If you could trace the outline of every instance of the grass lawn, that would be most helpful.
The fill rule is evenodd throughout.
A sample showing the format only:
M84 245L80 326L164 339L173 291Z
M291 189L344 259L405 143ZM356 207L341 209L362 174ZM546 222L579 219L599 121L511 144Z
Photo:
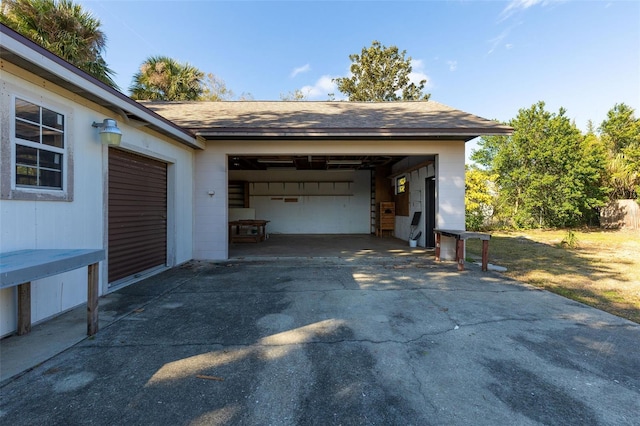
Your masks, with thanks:
M563 247L562 241L567 237L567 230L554 230L550 231L534 230L519 232L493 232L489 247L489 262L507 268L505 275L515 279L553 292L635 322L640 324L640 231L573 231L577 240L575 248ZM476 258L480 256L481 245L479 240L467 240L467 255Z

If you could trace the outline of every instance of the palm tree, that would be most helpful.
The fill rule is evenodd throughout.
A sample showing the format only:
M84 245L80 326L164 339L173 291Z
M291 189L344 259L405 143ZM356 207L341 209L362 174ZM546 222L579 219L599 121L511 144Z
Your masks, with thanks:
M622 199L628 199L637 198L638 194L637 192L640 187L640 174L635 170L633 166L623 154L619 153L608 160L607 167L607 174L609 178L608 186L611 190L609 196L611 200Z
M171 58L164 56L152 56L143 62L139 71L133 77L133 82L129 89L131 98L137 100L155 100L172 101L199 100L203 94L204 88L203 80L206 75L195 67L188 64L182 64Z
M112 87L118 88L112 77L116 74L107 65L102 55L106 45L106 36L100 29L100 21L88 12L84 11L80 5L76 5L70 0L2 0L2 5L0 9L0 22L11 28L74 65Z

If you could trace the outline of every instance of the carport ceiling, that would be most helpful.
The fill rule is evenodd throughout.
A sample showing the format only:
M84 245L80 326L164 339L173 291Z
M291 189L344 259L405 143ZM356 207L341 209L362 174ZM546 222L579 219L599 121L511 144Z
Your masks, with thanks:
M321 155L283 155L279 156L229 156L229 170L371 170L381 166L390 166L405 157L399 156L343 156Z

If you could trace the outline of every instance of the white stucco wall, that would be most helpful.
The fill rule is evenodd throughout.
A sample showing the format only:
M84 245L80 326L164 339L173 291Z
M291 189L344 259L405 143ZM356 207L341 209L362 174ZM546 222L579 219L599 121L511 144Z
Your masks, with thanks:
M268 233L293 234L370 234L371 175L370 171L230 171L229 180L240 180L249 182L250 207L255 209L256 217L270 221L267 227Z
M410 197L410 212L409 216L396 216L395 237L408 241L411 233L411 223L414 213L418 211L422 212L419 224L414 233L415 236L420 232L422 233L418 241L418 246L425 247L425 219L426 211L425 188L425 182L426 178L435 176L435 164L409 172L406 175L409 185Z
M436 188L436 219L435 228L465 230L465 220L464 198L465 190L465 170L464 165L465 159L464 142L444 142L433 144L437 151L435 166ZM410 216L396 216L396 226L395 235L399 238L409 240L410 224L415 211L422 210L424 215L425 178L434 175L434 170L430 167L412 171L406 175L409 182L410 196ZM443 237L441 243L441 257L446 260L455 260L455 239ZM406 164L401 163L394 166L393 171L395 173L411 166L410 162ZM419 229L423 234L419 242L420 245L424 245L425 238L424 221L423 216Z
M436 228L445 229L465 230L465 207L464 203L465 189L465 158L464 143L453 145L441 153L436 159L436 196L437 200L436 217ZM455 260L455 239L443 236L441 244L441 258L447 260Z
M195 229L194 242L194 259L228 259L228 210L227 206L228 192L227 167L227 157L223 150L213 149L209 142L205 151L198 152L195 158L194 199L194 225Z
M228 219L227 200L228 194L227 155L362 155L366 153L373 155L436 155L436 191L437 195L436 218L436 227L464 229L464 169L465 153L463 141L443 141L425 142L409 140L405 141L362 141L222 141L208 142L206 150L196 153L195 197L195 220L194 259L228 259ZM454 242L444 240L441 253L446 260L455 258ZM215 192L215 196L208 196L211 191Z
M32 102L56 109L59 105L66 113L67 157L72 158L73 196L72 201L58 201L1 199L0 204L0 251L5 252L24 249L73 248L107 248L107 185L108 149L101 145L97 129L90 125L95 121L101 122L105 118L115 118L123 134L122 148L169 163L168 262L172 265L192 259L193 236L193 170L194 154L191 148L186 147L138 126L133 127L112 112L51 84L39 82L33 75L15 69L11 72L2 71L0 102L0 130L3 140L2 159L12 157L8 140L11 118L12 96L17 95ZM37 322L85 303L87 299L87 267L33 282L31 286L32 310L32 323ZM0 337L9 334L16 329L16 289L11 288L0 291ZM107 265L105 260L100 267L100 295L109 291L106 277ZM3 160L0 176L3 182L11 179L12 168Z

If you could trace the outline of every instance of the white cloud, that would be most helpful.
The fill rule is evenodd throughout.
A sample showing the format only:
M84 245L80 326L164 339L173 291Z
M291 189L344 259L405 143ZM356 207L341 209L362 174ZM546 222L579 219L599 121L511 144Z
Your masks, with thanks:
M338 95L337 90L337 86L332 80L334 78L328 75L324 75L317 80L314 85L308 85L301 88L302 93L306 95L309 100L325 100L328 98L328 94L331 93Z
M500 21L507 19L519 11L524 10L541 3L544 5L548 0L512 0L503 10L500 15Z
M455 71L457 68L457 61L453 60L451 60L447 61L447 62L450 71Z
M311 68L310 64L306 64L300 67L294 68L290 75L291 78L293 78L297 75L301 73L307 72L311 70Z
M429 90L432 86L430 77L426 73L424 69L424 61L419 59L412 59L411 63L412 67L412 72L408 75L411 82L417 85L423 80L426 80L425 88Z
M495 50L509 34L512 28L508 28L501 33L501 34L494 38L488 41L491 45L491 47L488 53L489 54L493 53Z
M501 13L499 21L505 20L509 18L513 15L517 13L525 10L537 5L544 7L550 4L559 2L567 0L511 0L509 3Z
M425 88L429 89L431 86L431 80L426 73L419 71L412 71L409 75L409 80L413 83L417 85L423 80L426 80Z
M545 7L552 4L558 4L567 0L511 0L499 15L498 24L508 20L513 23L496 37L488 41L491 46L487 54L492 54L503 42L510 34L513 29L521 23L519 22L513 22L518 20L516 16L522 15L526 10L538 5L542 7ZM504 46L507 50L513 48L513 44L509 43L505 43Z

